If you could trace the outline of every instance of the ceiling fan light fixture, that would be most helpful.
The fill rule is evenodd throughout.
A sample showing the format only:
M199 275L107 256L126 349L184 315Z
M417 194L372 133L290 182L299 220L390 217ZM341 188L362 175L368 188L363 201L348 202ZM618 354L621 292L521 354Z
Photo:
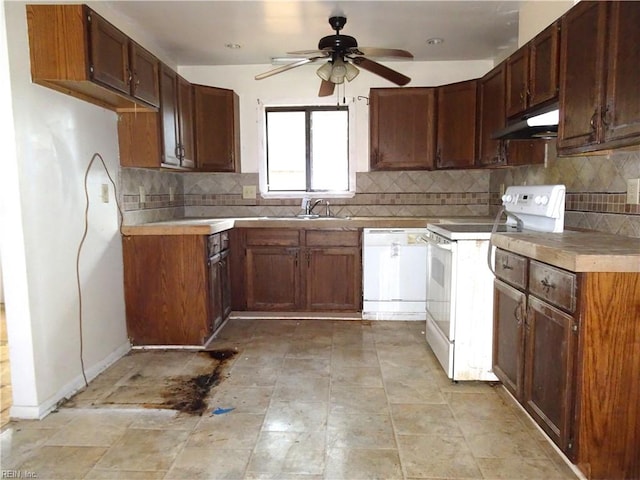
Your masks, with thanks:
M345 62L346 73L346 77L347 81L351 81L356 77L357 77L360 72L359 69L349 62Z
M333 62L333 66L331 71L331 75L329 81L336 84L340 84L343 83L345 78L347 74L347 68L344 60L340 58L336 58Z
M329 81L331 77L333 66L331 62L326 62L320 67L318 69L316 73L322 80Z

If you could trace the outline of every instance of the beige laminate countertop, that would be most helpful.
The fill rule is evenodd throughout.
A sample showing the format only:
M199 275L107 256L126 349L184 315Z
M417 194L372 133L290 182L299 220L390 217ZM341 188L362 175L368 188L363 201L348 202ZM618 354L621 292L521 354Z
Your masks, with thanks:
M492 244L497 247L574 272L640 272L640 238L636 238L595 232L565 231L561 233L545 233L531 232L496 234L492 235Z
M429 223L475 222L490 223L494 220L490 217L351 217L344 218L336 217L309 219L301 219L293 217L250 217L246 218L193 218L149 223L137 225L126 225L122 227L122 235L173 235L200 234L204 235L216 233L236 227L241 228L296 228L300 229L331 228L423 228Z

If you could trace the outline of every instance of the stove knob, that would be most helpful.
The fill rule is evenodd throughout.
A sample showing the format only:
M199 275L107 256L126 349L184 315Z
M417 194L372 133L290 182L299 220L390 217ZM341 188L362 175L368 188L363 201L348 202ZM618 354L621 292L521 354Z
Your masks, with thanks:
M502 199L503 203L511 203L513 199L512 195L508 194L506 194L502 196Z
M544 195L540 196L539 195L534 198L534 203L537 205L542 205L544 206L548 204L549 200L548 196Z

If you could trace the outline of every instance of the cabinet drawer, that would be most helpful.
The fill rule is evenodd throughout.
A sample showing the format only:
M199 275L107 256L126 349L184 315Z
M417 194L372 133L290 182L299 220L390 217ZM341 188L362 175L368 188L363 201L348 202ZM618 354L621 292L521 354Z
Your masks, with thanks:
M221 241L220 234L212 234L208 236L207 242L207 246L208 256L211 257L221 252Z
M306 246L360 246L360 231L358 230L339 231L317 230L306 230Z
M570 312L574 312L576 305L576 274L556 268L546 264L531 260L530 264L529 281L529 291L536 296Z
M246 246L298 246L300 242L299 239L299 230L295 229L272 229L267 228L263 229L247 229L246 234Z
M495 268L496 276L515 286L526 289L527 283L527 258L521 256L501 249L496 249L495 260Z

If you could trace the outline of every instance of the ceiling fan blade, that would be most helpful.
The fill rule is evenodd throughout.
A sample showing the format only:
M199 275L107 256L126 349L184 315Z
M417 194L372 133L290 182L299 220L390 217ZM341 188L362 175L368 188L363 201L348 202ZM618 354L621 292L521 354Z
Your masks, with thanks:
M329 50L319 50L315 49L317 50L305 50L297 51L285 52L289 55L321 55L328 56L330 52Z
M328 81L322 80L319 91L318 96L321 97L331 96L332 95L334 91L335 85L334 83Z
M411 80L410 78L402 74L379 63L364 57L354 57L352 59L353 63L360 67L384 78L398 85L402 86L408 84Z
M260 80L271 76L297 67L314 61L320 58L325 58L323 57L311 57L313 58L302 59L292 63L284 65L279 67L263 73L255 76L255 80Z
M372 47L357 47L357 50L363 55L371 57L392 57L409 58L413 58L413 55L409 52L405 50L397 49L380 48Z

